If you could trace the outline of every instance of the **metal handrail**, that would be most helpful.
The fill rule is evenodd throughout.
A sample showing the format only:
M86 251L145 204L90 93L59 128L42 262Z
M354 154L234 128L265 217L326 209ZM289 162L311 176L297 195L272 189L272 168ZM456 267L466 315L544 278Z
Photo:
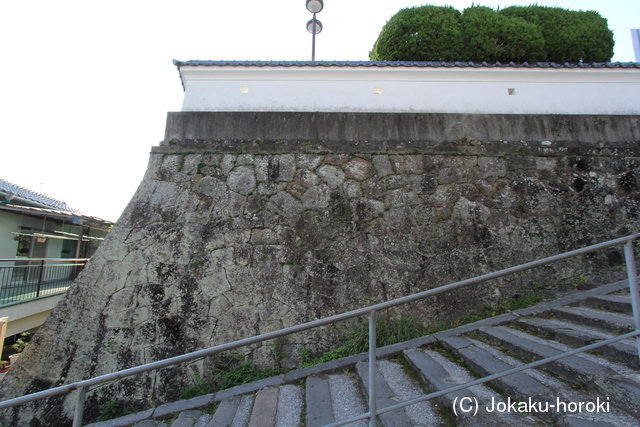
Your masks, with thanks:
M54 261L61 262L59 261L76 262L87 262L90 258L29 258L15 257L17 258L1 259L0 258L0 262L14 262L19 261L17 262L36 261Z
M419 400L414 399L381 409L376 409L375 384L375 364L370 362L376 359L376 312L474 284L483 282L613 246L624 244L625 258L632 300L632 304L636 331L549 358L537 361L525 366L533 365L537 366L616 341L636 336L640 356L640 296L638 292L637 274L634 260L633 241L640 238L640 233L635 234L545 258L450 284L378 304L290 327L158 361L130 368L47 390L0 402L0 409L6 408L29 402L78 390L78 398L76 403L73 426L80 427L82 419L87 388L91 386L170 366L203 358L214 354L265 341L364 315L369 315L369 412L331 424L330 426L342 425L361 419L369 419L370 426L375 426L375 420L377 415L412 404ZM420 397L420 401L429 399L516 372L527 368L520 367L461 385Z

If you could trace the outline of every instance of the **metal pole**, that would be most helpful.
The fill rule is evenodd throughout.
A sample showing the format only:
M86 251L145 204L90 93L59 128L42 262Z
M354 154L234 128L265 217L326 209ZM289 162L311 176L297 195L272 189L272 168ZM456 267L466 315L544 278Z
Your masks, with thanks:
M35 296L39 297L40 295L42 282L43 282L44 271L45 265L45 261L44 259L39 262L41 263L39 275L37 287L37 295Z
M79 226L78 236L77 245L76 249L75 256L76 259L81 257L81 249L83 238L84 231L84 227L82 223L80 223Z
M313 16L312 35L312 61L315 61L315 48L316 28L316 13L314 13Z
M633 241L631 240L626 242L624 247L627 272L631 297L633 314L636 328L636 331L640 331L640 296L638 286L633 245ZM636 341L638 349L638 354L640 359L640 336L636 336Z
M80 387L78 390L78 394L75 409L74 417L72 427L81 427L82 425L83 414L86 395L86 387Z
M84 231L84 227L82 223L79 224L79 225L77 245L76 247L75 256L76 259L80 258L82 246ZM79 273L79 268L80 267L76 266L73 269L73 273L72 279L75 280Z
M376 427L376 372L376 311L374 310L370 312L369 319L369 370L368 374L369 378L369 410L370 414L369 423L369 427Z

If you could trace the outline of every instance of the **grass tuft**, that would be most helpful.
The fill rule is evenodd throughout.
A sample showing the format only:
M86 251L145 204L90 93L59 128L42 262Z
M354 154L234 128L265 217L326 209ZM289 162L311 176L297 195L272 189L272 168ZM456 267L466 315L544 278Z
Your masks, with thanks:
M220 355L211 374L205 377L201 377L197 372L194 375L194 384L183 390L180 397L183 399L187 399L216 392L222 390L247 383L274 376L280 374L282 370L275 368L259 368L249 362L244 360L243 356L236 354L229 355Z
M105 404L100 410L98 415L97 422L106 421L126 415L137 412L135 408L130 404L122 400L117 399L113 399Z
M301 367L306 367L357 354L368 351L369 342L368 335L368 324L363 324L349 332L345 341L341 346L335 349L328 351L317 357L313 356L310 350L304 348L301 353L302 361ZM411 319L394 320L381 318L377 320L376 331L376 343L377 347L383 347L416 338L426 334L426 328Z

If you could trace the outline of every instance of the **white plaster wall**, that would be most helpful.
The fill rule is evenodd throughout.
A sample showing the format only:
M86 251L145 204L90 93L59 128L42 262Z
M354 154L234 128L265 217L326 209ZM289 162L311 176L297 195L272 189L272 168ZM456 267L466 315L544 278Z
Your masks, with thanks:
M416 112L461 113L539 114L640 114L640 69L573 69L509 68L326 67L249 67L181 66L180 71L186 88L182 111L315 111L338 112ZM376 95L373 88L381 88L382 93ZM515 94L509 95L509 89L513 89ZM249 90L245 93L241 92L242 87Z

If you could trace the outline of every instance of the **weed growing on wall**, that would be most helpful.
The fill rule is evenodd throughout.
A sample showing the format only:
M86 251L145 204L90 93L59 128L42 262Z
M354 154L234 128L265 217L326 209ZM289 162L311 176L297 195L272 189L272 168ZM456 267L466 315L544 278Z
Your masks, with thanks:
M348 333L345 341L341 346L326 352L315 358L308 349L303 349L301 353L302 361L302 367L305 367L353 355L368 351L369 340L368 337L368 324L364 324L352 330ZM377 320L376 333L376 341L377 347L383 347L416 338L425 335L427 330L416 321L412 319L407 319L395 320L382 318Z
M134 407L124 401L116 399L113 399L105 404L100 410L99 415L97 421L105 421L120 417L129 414L137 412Z
M181 394L181 399L188 399L199 396L212 393L239 385L274 376L281 373L280 369L275 368L260 368L245 360L242 355L237 354L225 355L218 356L213 372L203 377L196 373L194 375L194 384L186 388Z

